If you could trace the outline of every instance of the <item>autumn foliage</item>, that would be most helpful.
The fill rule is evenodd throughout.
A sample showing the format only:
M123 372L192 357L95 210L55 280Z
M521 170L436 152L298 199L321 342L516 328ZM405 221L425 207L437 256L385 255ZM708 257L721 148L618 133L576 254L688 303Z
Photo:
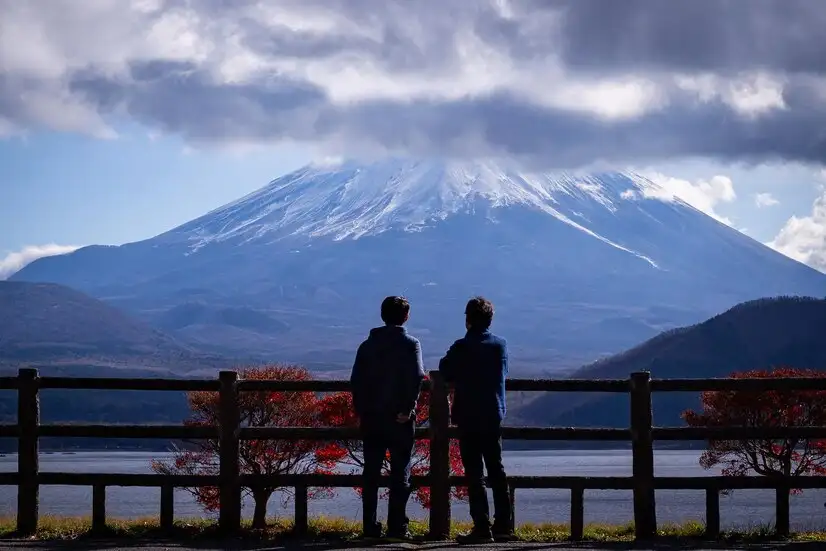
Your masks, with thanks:
M321 466L358 473L363 469L362 442L357 440L330 442L316 450L316 459ZM346 427L356 427L358 422L352 406L352 395L348 391L329 395L321 400L320 407L322 422L325 426ZM412 476L424 476L429 474L430 462L429 441L416 439L411 467ZM429 422L429 391L422 391L416 409L416 426L424 426ZM460 456L458 442L451 439L449 451L449 458L451 475L462 476L464 471ZM415 490L414 499L427 509L430 505L430 488L422 487ZM467 488L453 488L452 495L455 499L465 499L467 495ZM389 454L385 459L383 467L383 475L389 474ZM356 487L356 491L360 493L361 489Z
M313 392L244 392L238 394L241 427L290 426L320 426L319 399ZM330 471L316 461L316 450L323 443L310 441L241 440L239 457L241 474L265 475L325 473ZM214 475L219 474L219 440L199 440L186 443L185 449L176 449L171 460L153 462L152 467L155 472L163 474ZM219 394L215 392L189 392L187 396L191 414L184 424L190 426L219 426ZM265 367L245 369L238 374L244 379L261 379L283 381L308 380L312 378L309 372L302 367L287 365L274 365ZM255 505L253 520L254 527L265 526L267 502L278 487L259 487L254 490L244 489L245 495L253 498ZM218 487L188 488L205 510L217 510L219 506ZM285 497L289 496L290 488L283 488Z
M706 391L701 396L702 410L698 412L689 410L683 413L684 420L692 427L785 427L826 426L826 391ZM775 440L756 440L710 441L707 449L700 458L700 465L707 470L720 465L724 476L741 476L753 473L764 476L826 475L826 440L789 438ZM731 374L732 378L779 378L802 377L821 378L826 377L826 373L812 370L782 368L769 371L750 371Z
M262 475L297 474L330 474L336 472L359 472L363 466L361 441L341 441L329 442L305 440L241 440L239 458L241 474ZM241 427L349 427L357 425L352 407L352 395L348 391L322 397L312 392L297 392L243 391L238 394ZM219 475L219 440L212 439L187 442L182 448L175 449L170 460L152 462L152 469L158 474L204 475ZM183 424L189 426L219 426L219 392L188 392L187 399L192 414ZM241 370L239 376L244 379L283 381L312 380L311 374L303 367L277 364L271 366ZM267 503L276 490L281 490L287 499L293 489L269 486L243 490L254 502L253 528L263 528L266 523ZM427 475L429 471L429 444L427 440L416 440L411 470L413 475ZM207 511L216 511L220 507L218 487L187 488ZM429 422L429 395L423 391L417 406L417 427ZM450 458L451 474L462 475L463 471L457 441L450 441ZM430 492L428 488L419 488L413 497L425 507L430 507ZM323 488L309 494L310 498L330 494L332 490ZM466 497L466 488L454 488L453 494L457 499ZM388 474L389 462L387 457L383 474Z

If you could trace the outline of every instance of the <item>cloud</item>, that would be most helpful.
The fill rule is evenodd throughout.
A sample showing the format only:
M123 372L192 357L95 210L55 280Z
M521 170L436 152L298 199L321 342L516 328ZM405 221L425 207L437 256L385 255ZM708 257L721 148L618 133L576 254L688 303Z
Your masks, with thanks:
M645 197L658 199L666 201L681 200L706 214L727 225L732 226L732 221L716 212L715 207L722 203L729 203L737 199L733 183L729 177L717 174L708 180L700 180L693 182L683 179L667 176L661 173L649 171L641 174L657 185L644 188L642 193Z
M78 246L68 245L47 244L47 245L26 246L19 251L9 253L4 257L0 258L0 280L6 279L27 265L36 260L43 257L65 254L78 249Z
M826 24L826 15L818 2L810 0L768 0L753 4L719 0L675 6L653 0L629 0L606 7L600 0L577 0L573 3L561 2L567 6L565 22L567 39L563 47L563 56L569 64L583 70L616 71L626 68L651 71L668 70L730 74L756 69L782 72L811 74L824 72L826 61L820 53L824 38L813 40L819 27ZM770 43L764 41L769 35L775 40Z
M47 2L3 2L0 6L0 133L7 136L44 128L114 138L113 124L126 120L144 125L149 132L176 134L195 146L304 142L332 155L386 152L464 156L508 156L539 168L569 168L607 161L625 163L689 157L751 162L774 160L821 162L826 156L826 139L821 130L826 121L826 13L816 0L766 0L758 3L715 0L700 3L633 0L608 5L600 0L442 0L437 11L426 3L403 0L283 0L276 2L209 0L51 0Z
M767 243L767 245L788 256L821 271L826 273L826 190L815 200L811 213L807 216L802 217L792 216L785 224L771 242Z
M755 204L758 208L762 208L774 206L778 205L779 201L770 193L758 193L754 195L754 200Z

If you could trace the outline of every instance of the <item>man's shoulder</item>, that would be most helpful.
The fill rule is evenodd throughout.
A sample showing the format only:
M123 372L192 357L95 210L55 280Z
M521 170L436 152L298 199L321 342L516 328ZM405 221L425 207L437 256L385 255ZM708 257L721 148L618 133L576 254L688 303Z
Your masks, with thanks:
M452 347L460 347L469 341L468 340L467 335L466 335L457 339L453 342Z
M497 345L503 348L507 348L507 342L505 338L496 334L490 333L489 340L490 343Z
M409 333L405 332L401 334L401 341L411 346L420 346L420 341L415 337Z

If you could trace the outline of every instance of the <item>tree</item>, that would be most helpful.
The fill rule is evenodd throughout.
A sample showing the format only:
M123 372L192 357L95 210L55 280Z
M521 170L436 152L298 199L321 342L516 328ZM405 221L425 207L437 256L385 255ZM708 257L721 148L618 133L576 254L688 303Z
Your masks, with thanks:
M352 472L359 471L363 468L362 450L363 446L361 440L329 442L316 450L316 458L319 464L331 470L338 466L343 466ZM352 395L348 391L329 395L322 399L320 408L322 421L326 426L347 427L357 427L357 419L352 406ZM424 476L430 473L430 456L429 441L416 439L410 473L414 476ZM458 440L450 440L449 457L451 475L462 476L464 471L459 452ZM429 391L422 391L416 409L416 423L419 427L429 422ZM426 508L430 508L430 488L423 487L416 489L413 495L414 499ZM462 487L452 488L452 496L456 499L466 499L467 489ZM389 474L389 455L384 459L383 474ZM356 488L357 493L361 494L361 488Z
M238 394L241 427L288 426L319 426L319 400L313 392L245 392ZM246 440L240 442L239 460L241 474L266 475L322 473L330 472L317 462L315 453L320 443L312 441ZM220 447L218 439L187 441L187 449L175 449L171 461L153 461L152 467L155 472L163 474L213 475L219 474ZM191 392L186 395L192 415L183 423L188 426L219 426L219 394L215 392ZM241 379L286 381L307 380L313 378L305 368L291 365L277 364L269 366L245 369L240 372ZM245 496L252 497L254 504L253 528L266 527L267 503L278 487L268 486L242 490ZM214 511L219 509L219 493L216 487L187 488L207 511ZM290 488L284 488L286 499L290 497Z
M683 413L683 418L691 427L781 427L826 426L826 391L708 391L701 394L702 412L688 410ZM726 476L742 476L751 473L770 477L826 474L826 440L787 438L781 439L710 441L707 449L701 456L700 463L704 470L723 465L722 474ZM826 372L811 370L781 368L770 371L753 371L733 373L732 378L778 378L799 377L826 378Z

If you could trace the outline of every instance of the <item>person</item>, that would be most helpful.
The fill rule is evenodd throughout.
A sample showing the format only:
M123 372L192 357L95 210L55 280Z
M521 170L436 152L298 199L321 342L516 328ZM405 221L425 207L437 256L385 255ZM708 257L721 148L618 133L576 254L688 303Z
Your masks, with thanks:
M410 304L404 297L390 296L381 303L381 317L385 325L371 330L368 337L358 348L351 376L353 407L358 418L363 440L363 531L365 537L381 537L382 525L377 520L378 488L386 453L390 453L389 494L387 525L387 538L410 539L406 507L411 492L410 474L415 435L415 411L424 375L420 342L406 332L404 325L409 318Z
M488 543L494 540L510 539L513 533L508 485L502 458L501 425L506 413L505 382L508 372L508 357L506 341L490 332L494 311L493 303L483 297L473 297L467 304L465 310L466 335L452 344L444 357L440 360L439 369L446 382L454 384L454 396L451 417L458 430L460 453L468 483L468 496L473 529L458 538L459 543ZM484 483L483 465L487 469L488 481L493 493L495 513L494 522L490 524L488 503Z

